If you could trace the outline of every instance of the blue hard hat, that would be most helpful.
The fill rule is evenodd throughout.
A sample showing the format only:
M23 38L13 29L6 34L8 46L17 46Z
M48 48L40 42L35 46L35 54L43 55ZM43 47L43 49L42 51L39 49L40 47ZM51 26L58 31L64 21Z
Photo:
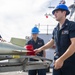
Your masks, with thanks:
M66 11L66 15L69 15L70 12L68 8L65 4L59 4L52 12L53 16L56 10L62 10Z
M33 33L31 34L38 34L39 33L39 29L37 27L33 27L31 32Z

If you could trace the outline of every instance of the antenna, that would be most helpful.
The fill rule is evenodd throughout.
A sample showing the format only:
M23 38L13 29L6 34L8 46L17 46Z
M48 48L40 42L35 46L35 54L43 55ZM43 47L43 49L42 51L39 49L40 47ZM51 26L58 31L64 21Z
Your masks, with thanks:
M45 15L47 19L49 16L52 17L54 19L55 19L52 14L48 13L50 14L46 13Z
M75 0L74 1L74 3L73 4L69 6L70 11L71 9L70 14L70 18L71 18L75 11Z

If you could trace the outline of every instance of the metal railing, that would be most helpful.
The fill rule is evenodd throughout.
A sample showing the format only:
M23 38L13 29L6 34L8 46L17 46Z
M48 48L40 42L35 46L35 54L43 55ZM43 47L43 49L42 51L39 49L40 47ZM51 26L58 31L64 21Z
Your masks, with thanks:
M52 33L55 26L56 25L41 25L39 24L34 26L38 27L41 34L51 34Z

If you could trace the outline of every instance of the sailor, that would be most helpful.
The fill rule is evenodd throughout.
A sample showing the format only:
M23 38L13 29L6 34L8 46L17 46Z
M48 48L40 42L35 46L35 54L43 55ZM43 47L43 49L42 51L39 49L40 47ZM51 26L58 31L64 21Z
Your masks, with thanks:
M0 42L6 42L2 37L0 34Z
M1 41L2 37L0 34L0 39Z
M44 45L44 40L38 37L39 29L37 27L33 27L31 32L32 36L32 38L28 41L27 45L32 45L33 46L33 50L34 49L38 48ZM46 75L46 71L47 70L43 69L36 70L38 69L34 70L29 70L28 75L36 75L38 72L38 75ZM41 52L36 55L39 56L45 57L46 55L45 51L41 51ZM36 61L38 60L30 59L30 61Z
M68 8L65 4L59 4L52 12L52 13L55 17L56 21L58 21L58 23L56 27L54 28L53 32L52 36L53 34L52 38L48 43L41 47L35 50L36 54L40 52L41 51L46 50L48 48L52 47L55 42L56 48L55 53L56 53L54 57L54 64L53 71L53 75L75 75L75 22L71 21L70 21L67 19L66 18L67 14L68 16L70 12Z

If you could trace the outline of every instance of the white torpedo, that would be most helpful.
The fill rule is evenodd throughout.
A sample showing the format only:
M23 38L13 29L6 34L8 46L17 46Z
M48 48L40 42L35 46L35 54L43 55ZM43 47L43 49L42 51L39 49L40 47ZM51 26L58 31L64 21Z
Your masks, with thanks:
M23 47L17 46L18 45L14 45L10 43L8 43L0 42L0 55L4 55L9 54L7 55L16 54L21 54L19 55L24 54L26 54L27 52L31 52L29 51Z

